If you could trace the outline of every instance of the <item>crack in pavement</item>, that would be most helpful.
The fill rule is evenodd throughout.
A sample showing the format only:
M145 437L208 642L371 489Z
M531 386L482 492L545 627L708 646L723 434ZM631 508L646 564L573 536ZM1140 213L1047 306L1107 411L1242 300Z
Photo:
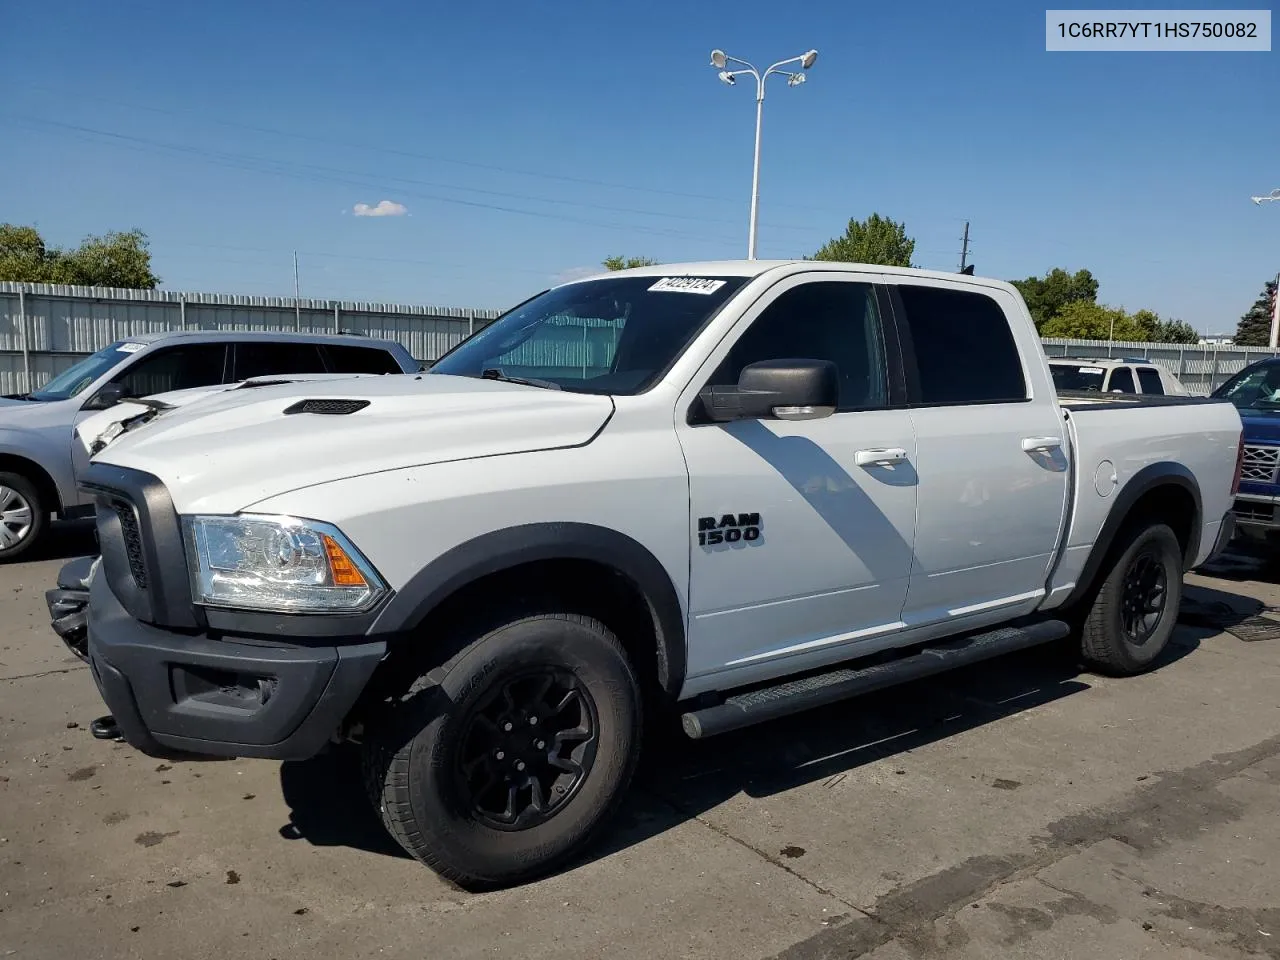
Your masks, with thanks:
M1093 811L1066 816L1046 826L1046 835L1029 838L1040 851L1005 856L979 855L880 896L871 909L850 904L861 916L847 923L827 929L798 942L775 956L775 960L843 960L861 956L898 937L911 942L918 950L928 943L944 954L955 944L939 944L932 924L966 904L987 897L1004 886L1030 877L1096 842L1115 838L1141 854L1155 851L1174 839L1192 839L1207 826L1226 824L1242 817L1243 805L1217 791L1218 786L1260 762L1280 755L1279 735L1238 751L1218 755L1184 770L1159 774L1147 785ZM1254 943L1241 937L1244 946Z
M62 668L54 668L42 671L6 677L0 677L0 682L14 682L22 680L40 678L53 675L61 674L65 674L87 670L88 666L84 664Z
M873 919L867 911L813 880L805 876L784 862L749 842L736 836L699 814L687 809L677 801L652 789L642 791L674 810L678 814L698 823L723 838L744 848L771 865L799 880L817 892L838 902L868 919Z

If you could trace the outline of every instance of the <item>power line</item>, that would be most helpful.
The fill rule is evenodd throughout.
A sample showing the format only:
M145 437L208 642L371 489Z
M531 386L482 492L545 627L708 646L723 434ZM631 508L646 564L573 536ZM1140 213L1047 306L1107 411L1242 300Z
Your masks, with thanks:
M271 174L304 181L337 183L371 189L383 189L383 185L341 176L302 173L287 168L301 166L322 170L333 169L246 155L193 147L39 118L10 114L0 114L10 120L63 130L94 138L116 141L121 145L154 150L167 150L190 156L212 165ZM603 228L641 232L657 235L715 243L731 243L733 239L723 236L714 237L647 225L595 221L574 217L410 190L400 188L400 194L427 200ZM373 177L359 172L336 170L354 176ZM538 202L538 197L525 198Z
M541 179L688 199L695 199L723 203L738 203L734 198L677 191L602 180L586 177L527 170L384 146L300 133L252 124L209 117L200 115L201 122L304 141L388 154L494 172L498 172ZM27 88L60 96L74 97L77 101L88 100L180 118L190 116L188 112L176 111L154 106L121 101L89 94L67 91L35 84L27 84ZM785 206L829 213L830 206L791 203Z

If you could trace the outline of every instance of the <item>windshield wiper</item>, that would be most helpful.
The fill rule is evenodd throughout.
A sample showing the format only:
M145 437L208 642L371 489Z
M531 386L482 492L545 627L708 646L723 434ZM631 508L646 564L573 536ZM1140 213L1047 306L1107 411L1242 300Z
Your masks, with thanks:
M553 382L539 379L507 376L500 368L485 368L481 374L481 378L495 380L556 390L560 390L561 386Z

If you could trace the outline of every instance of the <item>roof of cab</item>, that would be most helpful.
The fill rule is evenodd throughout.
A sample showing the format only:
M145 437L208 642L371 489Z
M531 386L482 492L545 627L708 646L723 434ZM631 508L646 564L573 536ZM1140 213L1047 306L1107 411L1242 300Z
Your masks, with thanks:
M660 264L619 271L605 271L566 282L575 283L607 277L629 276L684 276L757 277L772 271L784 272L817 271L876 273L891 275L938 279L981 286L1010 287L1004 281L956 273L861 263L793 259L789 260L727 260Z
M381 349L399 348L399 343L382 339L357 335L277 331L232 331L192 329L188 330L160 331L120 337L117 342L148 344L176 339L198 339L210 342L259 339L278 342L319 342L336 344L376 346Z

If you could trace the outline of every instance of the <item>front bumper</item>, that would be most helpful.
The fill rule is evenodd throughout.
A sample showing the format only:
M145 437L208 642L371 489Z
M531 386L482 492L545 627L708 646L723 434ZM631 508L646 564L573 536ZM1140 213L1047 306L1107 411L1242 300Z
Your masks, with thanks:
M148 754L163 756L179 752L279 759L304 759L318 753L342 724L387 650L384 642L355 642L336 645L317 645L223 635L216 639L203 632L164 629L136 620L122 605L104 576L95 574L89 583L86 625L86 653L95 682L127 742Z
M1280 497L1264 494L1238 493L1234 502L1232 511L1239 533L1260 537L1280 529Z

